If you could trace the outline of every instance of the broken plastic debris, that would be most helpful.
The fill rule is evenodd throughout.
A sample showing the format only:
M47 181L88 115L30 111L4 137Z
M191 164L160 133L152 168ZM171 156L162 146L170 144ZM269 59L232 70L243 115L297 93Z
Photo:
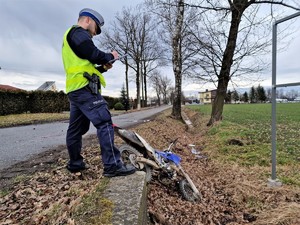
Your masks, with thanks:
M194 148L196 146L192 144L189 144L189 145L191 148L191 153L194 154L196 159L207 159L208 157L207 156L203 154L199 151Z
M194 148L196 146L192 144L189 144L189 145L191 148L191 153L197 155L201 153Z

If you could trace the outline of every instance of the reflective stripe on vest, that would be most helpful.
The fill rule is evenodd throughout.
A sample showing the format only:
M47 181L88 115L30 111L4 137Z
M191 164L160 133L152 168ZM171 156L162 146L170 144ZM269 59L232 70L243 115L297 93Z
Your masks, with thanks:
M62 55L64 67L66 74L66 93L77 90L87 85L88 84L88 80L84 77L83 78L83 73L86 72L92 75L93 73L98 75L100 80L101 85L104 87L106 86L106 83L104 78L102 74L95 68L94 64L93 64L89 61L88 60L79 58L73 51L69 45L67 40L67 36L69 32L72 28L69 28L64 35L62 51Z

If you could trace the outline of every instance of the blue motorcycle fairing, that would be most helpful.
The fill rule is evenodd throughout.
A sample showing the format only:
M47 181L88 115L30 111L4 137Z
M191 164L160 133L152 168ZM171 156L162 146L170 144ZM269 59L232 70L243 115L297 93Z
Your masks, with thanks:
M178 167L179 166L181 159L179 156L173 153L168 152L164 152L156 150L154 151L160 156L175 163Z

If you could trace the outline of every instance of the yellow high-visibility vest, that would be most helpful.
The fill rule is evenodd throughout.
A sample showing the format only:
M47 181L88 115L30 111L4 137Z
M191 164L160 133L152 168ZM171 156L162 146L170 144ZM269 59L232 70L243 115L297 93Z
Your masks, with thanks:
M93 64L88 60L80 58L75 54L69 45L67 40L67 36L72 27L65 32L63 40L62 53L62 55L64 67L66 74L66 93L68 93L79 89L87 85L88 84L88 80L84 77L83 76L84 72L88 72L91 76L93 73L98 75L100 80L101 85L104 87L106 86L106 83L104 78L102 74L96 69L94 64Z

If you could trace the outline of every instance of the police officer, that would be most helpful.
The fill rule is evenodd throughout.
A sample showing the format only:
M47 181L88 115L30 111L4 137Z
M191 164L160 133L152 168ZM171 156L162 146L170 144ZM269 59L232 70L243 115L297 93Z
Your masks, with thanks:
M78 172L87 169L88 165L84 162L81 154L82 142L82 135L89 130L90 120L96 128L100 146L102 159L104 170L103 175L107 177L130 175L135 172L135 168L131 165L124 165L120 158L120 153L114 144L114 132L110 113L108 109L107 103L99 92L95 93L90 89L89 80L84 76L88 75L99 78L98 82L100 90L100 85L105 87L105 80L102 74L113 66L108 61L118 58L118 53L114 51L107 53L101 51L93 44L92 37L101 33L101 28L104 24L104 19L99 13L89 8L85 8L79 12L78 23L67 30L63 38L62 56L64 67L66 74L66 91L70 104L70 117L69 126L67 131L66 142L70 159L67 165L67 169L71 172ZM99 67L95 67L95 64L102 65Z

